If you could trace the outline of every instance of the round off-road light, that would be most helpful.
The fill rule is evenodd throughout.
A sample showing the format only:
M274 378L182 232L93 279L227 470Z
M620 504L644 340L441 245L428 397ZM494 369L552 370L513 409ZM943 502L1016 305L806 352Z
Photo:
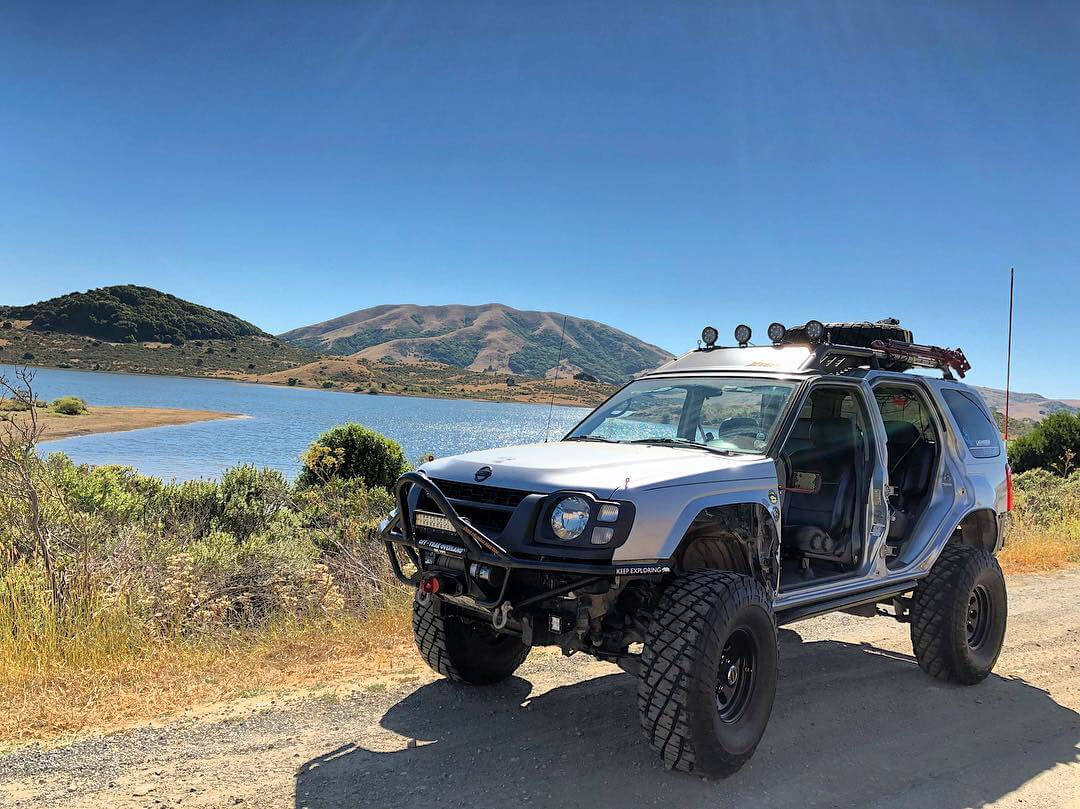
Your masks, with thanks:
M561 499L552 510L551 519L551 526L555 535L560 539L569 541L581 536L588 524L591 512L590 505L585 498L578 496L569 496Z
M786 328L782 323L774 322L769 325L767 333L770 340L775 344L782 342L786 333Z
M735 329L734 336L737 343L742 346L748 344L752 335L752 330L748 325L740 324Z
M805 327L807 338L812 342L818 342L824 337L825 331L824 325L820 321L814 320L808 320Z
M718 332L716 328L711 326L707 326L702 330L701 339L705 346L709 348L713 347L717 341L718 337Z

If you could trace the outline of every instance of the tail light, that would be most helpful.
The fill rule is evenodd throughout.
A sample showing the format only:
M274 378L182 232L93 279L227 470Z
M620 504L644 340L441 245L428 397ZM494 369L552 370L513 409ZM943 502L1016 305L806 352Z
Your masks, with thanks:
M1012 511L1014 507L1014 494L1012 472L1010 464L1006 464L1006 477L1007 499L1007 511Z

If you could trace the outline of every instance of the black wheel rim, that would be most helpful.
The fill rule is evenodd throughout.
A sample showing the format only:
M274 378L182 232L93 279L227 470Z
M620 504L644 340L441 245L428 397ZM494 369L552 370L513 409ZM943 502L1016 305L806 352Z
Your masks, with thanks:
M966 636L969 647L974 650L980 649L988 639L992 622L992 607L989 593L983 585L976 585L969 597L966 616Z
M741 718L750 702L756 674L756 646L749 632L745 629L737 629L727 640L722 653L717 674L716 695L716 705L719 717L722 722L729 724L736 722Z

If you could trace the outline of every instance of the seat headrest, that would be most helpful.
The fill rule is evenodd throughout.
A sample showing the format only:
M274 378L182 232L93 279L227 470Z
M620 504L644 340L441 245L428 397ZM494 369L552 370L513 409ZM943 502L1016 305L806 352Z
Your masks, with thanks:
M886 432L888 441L892 443L907 444L913 444L920 438L921 434L917 427L910 422L904 421L884 421L884 425Z
M841 418L815 419L810 425L809 438L815 449L824 449L834 447L843 447L850 446L853 442L852 424L850 420Z

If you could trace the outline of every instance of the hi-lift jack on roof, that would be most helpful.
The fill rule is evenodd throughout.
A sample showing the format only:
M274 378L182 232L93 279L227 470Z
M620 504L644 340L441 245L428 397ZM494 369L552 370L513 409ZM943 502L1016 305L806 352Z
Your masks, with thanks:
M956 372L962 379L972 367L961 349L950 349L904 342L895 340L876 340L871 343L871 347L874 351L883 353L889 357L907 362L914 366L941 369L947 379L953 379L952 371Z

